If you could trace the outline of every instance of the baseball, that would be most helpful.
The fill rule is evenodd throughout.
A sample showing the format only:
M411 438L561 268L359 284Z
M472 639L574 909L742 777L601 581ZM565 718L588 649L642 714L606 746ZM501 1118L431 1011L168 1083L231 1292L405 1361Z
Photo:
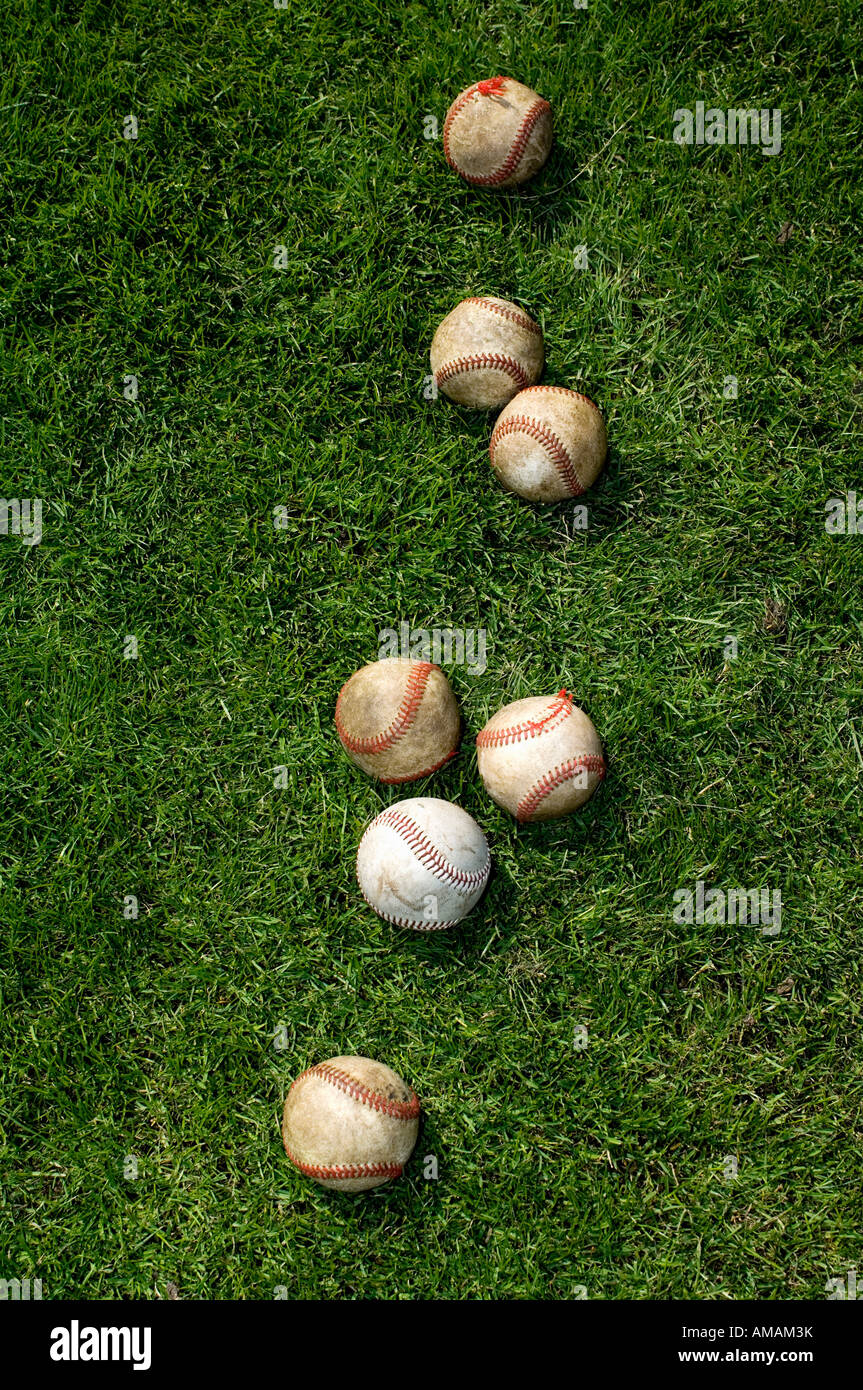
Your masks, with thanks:
M515 395L498 417L490 442L490 458L493 469L505 488L533 502L554 502L578 496L596 479L604 463L607 451L607 434L601 411L585 396L563 387L531 386Z
M544 365L544 347L542 329L517 304L492 296L476 296L464 300L443 319L434 334L430 353L431 367L437 387L457 403L480 409L501 408L518 392L538 381Z
M389 657L361 668L342 687L336 704L335 719L338 736L353 763L386 784L410 782L436 771L455 755L459 743L460 717L453 690L440 668L429 662Z
M443 137L444 152L449 165L472 185L505 189L524 183L540 169L548 157L552 141L551 106L533 90L510 78L499 76L472 85L461 92L450 107L444 122Z
M491 864L487 843L481 830L472 817L455 804L437 798L412 798L395 803L377 816L366 829L358 849L356 870L360 888L368 904L384 919L396 925L420 931L433 931L455 926L476 905L486 886Z
M553 697L534 697L516 701L497 711L477 737L478 769L487 791L496 802L522 822L540 821L568 815L587 801L605 775L606 766L599 737L590 719L573 701L564 689Z
M293 1082L285 1102L282 1129L283 1142L288 1158L301 1172L328 1188L354 1193L373 1188L400 1175L417 1139L420 1108L417 1096L396 1073L382 1063L360 1056L338 1056L312 1066Z

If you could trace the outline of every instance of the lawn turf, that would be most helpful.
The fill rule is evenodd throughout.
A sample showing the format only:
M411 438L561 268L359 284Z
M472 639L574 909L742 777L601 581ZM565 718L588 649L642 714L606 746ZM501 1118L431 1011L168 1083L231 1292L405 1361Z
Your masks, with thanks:
M3 755L0 1162L0 1278L42 1277L45 1297L315 1298L812 1299L861 1260L861 997L861 537L825 533L825 499L862 490L859 11L849 3L562 4L204 3L25 3L2 15L2 494L45 499L42 544L0 536ZM479 292L514 298L544 324L548 381L587 392L606 414L612 453L578 532L571 507L536 508L502 491L487 464L490 418L423 395L433 327L462 297ZM447 668L466 721L462 755L441 773L407 790L382 788L348 764L331 719L338 688L399 622L487 632L486 673ZM415 1085L425 1112L417 1153L403 1181L357 1198L322 1191L289 1167L279 1140L280 1108L292 1076L336 1052L378 1056ZM361 829L384 804L422 792L458 800L485 828L496 865L485 899L459 931L426 938L396 931L369 913L353 879ZM601 792L573 819L521 829L483 793L471 740L500 704L567 686L597 724L611 764ZM452 173L427 129L465 84L500 71L530 83L554 104L557 143L543 173L512 195L472 190ZM675 145L673 111L697 103L782 109L782 151ZM706 884L782 891L781 932L673 921L675 890Z

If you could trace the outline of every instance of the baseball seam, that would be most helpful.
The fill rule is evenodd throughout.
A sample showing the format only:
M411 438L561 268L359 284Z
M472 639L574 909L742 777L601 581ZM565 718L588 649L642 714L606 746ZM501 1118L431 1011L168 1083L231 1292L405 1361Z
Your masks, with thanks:
M500 184L510 177L519 166L532 131L542 115L551 110L549 103L540 97L526 112L515 138L509 154L501 167L491 175L472 179L471 182L488 186Z
M470 893L486 880L490 869L488 861L481 869L473 871L464 870L448 862L441 851L436 847L417 823L408 816L392 807L378 814L366 834L376 826L389 826L405 841L418 861L435 876L462 893Z
M507 180L517 169L535 125L543 114L551 110L549 103L542 98L537 98L527 110L514 137L509 153L501 166L489 175L473 175L464 170L453 158L450 147L450 135L454 121L468 103L476 94L492 96L497 95L506 79L496 78L488 82L479 83L465 92L451 107L444 124L443 140L445 157L452 168L474 186L495 186Z
M385 785L397 785L418 780L435 772L456 756L459 748L455 747L437 762L429 767L418 772L414 772L394 777L379 777L379 781Z
M551 463L573 497L581 495L585 489L579 479L571 456L560 438L548 426L529 416L517 415L497 424L492 435L489 448L491 463L495 467L495 449L501 440L512 434L525 434L531 437L543 447Z
M388 922L394 925L416 931L429 932L448 929L459 925L462 919L440 922L431 921L424 919L420 920L397 916L383 911L374 904L360 884L362 894L369 907L379 916Z
M436 385L440 386L452 377L475 370L489 369L503 371L522 389L529 384L529 378L515 358L499 353L480 353L451 359L438 368L435 374Z
M403 1120L417 1119L420 1111L419 1099L409 1086L411 1098L410 1102L398 1102L376 1092L354 1078L348 1073L327 1063L319 1063L303 1072L292 1084L291 1091L308 1077L315 1076L331 1084L353 1099L393 1118Z
M502 746L528 738L533 738L557 728L571 712L573 708L573 701L566 690L561 690L552 701L547 715L537 720L528 720L522 723L491 730L487 727L478 734L476 740L476 748L488 748Z
M582 770L596 773L601 781L605 775L605 759L600 755L587 754L574 757L548 771L517 805L516 818L521 822L529 821L543 800L554 790Z
M303 1163L285 1144L285 1150L290 1161L306 1176L318 1179L348 1180L357 1178L376 1177L395 1178L403 1173L403 1164L374 1163L343 1165L320 1165Z
M463 303L473 304L484 308L494 314L516 323L527 331L535 335L542 336L542 329L526 314L517 309L512 309L496 303L492 299L482 296L470 296Z
M350 681L343 686L338 696L335 715L337 732L343 745L348 751L358 754L377 754L391 748L409 729L419 711L431 671L438 668L428 662L416 662L408 675L405 692L395 717L389 727L381 733L370 737L357 737L350 734L344 724L341 713L343 698Z
M544 392L562 394L576 398L584 402L601 415L602 413L594 401L582 393L563 387L543 384L526 387L526 391L533 393Z
M455 119L464 107L481 88L481 84L475 84L463 92L451 106L444 121L443 134L443 146L445 157L451 168L461 174L461 170L451 154L449 139L451 130ZM494 82L502 84L503 78L495 78Z
M451 106L445 119L443 130L443 145L445 157L452 168L462 175L462 171L452 156L450 148L450 133L455 119L476 94L493 95L501 90L506 80L503 76L497 76L491 79L478 82L464 91Z

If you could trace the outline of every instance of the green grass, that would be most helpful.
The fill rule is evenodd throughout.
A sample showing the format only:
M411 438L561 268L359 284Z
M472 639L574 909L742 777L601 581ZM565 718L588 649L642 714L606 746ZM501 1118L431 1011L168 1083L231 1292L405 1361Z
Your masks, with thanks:
M3 13L2 495L45 498L43 543L0 537L3 768L0 1167L0 1277L42 1277L45 1298L157 1296L269 1299L280 1285L293 1297L564 1298L816 1298L861 1257L861 903L861 537L825 534L826 497L863 487L860 444L859 13L846 3L565 4L329 3L29 4ZM488 631L488 672L450 671L467 731L460 758L415 790L459 800L489 835L496 870L484 901L459 932L426 940L393 930L366 910L354 881L354 851L367 820L398 796L348 765L332 727L336 691L398 622ZM613 451L589 502L588 533L567 535L566 508L532 508L492 481L486 454L490 420L421 394L434 325L466 293L514 297L545 325L548 381L586 391L605 411ZM403 1182L350 1199L322 1191L291 1170L279 1142L280 1107L292 1075L341 1051L380 1057L416 1086L425 1110L418 1152ZM607 784L575 819L521 830L483 794L471 739L501 703L567 686L595 720L610 758ZM470 81L501 71L522 78L554 103L557 143L545 171L520 194L477 193L458 181L422 125ZM782 108L782 152L675 146L672 113L696 103ZM673 893L700 878L714 886L781 889L782 932L673 923ZM423 1180L424 1155L438 1156L439 1181ZM139 401L123 399L125 374L139 377ZM272 788L279 764L289 766L290 791Z

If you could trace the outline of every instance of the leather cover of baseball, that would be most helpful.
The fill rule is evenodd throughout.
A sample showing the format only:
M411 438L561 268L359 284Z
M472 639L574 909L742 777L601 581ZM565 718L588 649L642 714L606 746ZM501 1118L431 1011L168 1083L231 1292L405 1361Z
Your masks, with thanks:
M504 707L491 718L476 739L479 773L492 799L522 822L534 822L566 816L585 803L605 776L606 766L598 733L588 716L576 705L564 689L555 696L523 698Z
M416 780L437 770L457 753L461 718L454 694L445 674L432 663L399 658L387 658L362 667L342 687L336 705L335 720L338 736L353 763L386 784L396 784Z
M607 433L601 412L587 397L566 388L549 386L532 386L518 393L501 412L491 437L489 453L492 467L505 488L533 502L555 502L581 495L595 480L602 468L607 454Z
M411 798L394 804L379 814L366 829L359 846L356 867L358 883L368 904L386 921L418 931L433 931L455 926L475 906L484 891L492 865L484 833L470 815L457 805L437 798Z
M433 337L430 354L431 367L437 387L457 403L479 409L500 408L520 391L538 381L544 365L544 343L541 327L516 304L495 296L475 296L462 301L442 320Z
M417 1140L420 1109L418 1098L410 1087L385 1064L361 1056L337 1056L311 1067L293 1082L284 1105L282 1136L288 1158L299 1170L325 1187L351 1193L367 1190L400 1176Z
M550 105L533 90L511 78L500 76L471 85L461 92L450 107L444 122L443 135L444 152L450 166L471 184L476 186L506 189L523 183L534 175L547 160L552 145L552 117Z

